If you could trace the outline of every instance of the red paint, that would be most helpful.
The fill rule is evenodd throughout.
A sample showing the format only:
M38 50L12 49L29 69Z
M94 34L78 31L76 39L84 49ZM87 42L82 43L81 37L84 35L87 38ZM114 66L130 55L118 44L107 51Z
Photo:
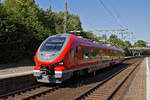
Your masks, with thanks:
M37 58L37 54L39 50L39 47L36 53L36 55L35 55L35 62L37 62L38 64L45 64L45 65L54 64L60 62L64 58L65 55L68 51L73 41L72 41L72 38L70 38L70 40L68 41L68 43L64 49L64 51L59 56L58 58L51 62L42 62L42 61L38 60L38 58ZM72 36L71 36L72 37Z
M34 67L34 70L40 70L41 66L39 65L38 65Z
M58 66L54 67L54 70L57 71L64 71L65 69L65 67L63 66Z
M44 62L40 61L37 57L37 54L39 50L39 47L38 49L35 56L35 62L42 65L43 66L50 66L50 68L52 64L55 64L63 60L64 64L64 66L55 66L54 69L56 71L61 71L73 69L84 67L90 66L91 64L91 66L97 64L98 64L99 60L99 58L87 59L82 59L82 54L83 56L82 49L84 47L91 49L91 48L96 49L106 50L108 51L104 53L108 54L111 50L109 49L116 49L118 52L119 50L119 49L117 50L117 48L111 47L106 46L101 44L90 42L82 38L80 38L74 35L71 35L67 45L66 46L63 51L59 56L59 57L54 60L51 62ZM79 50L79 54L78 54L72 58L70 52L71 49L74 48L78 47L80 46ZM41 67L37 66L33 69L35 70L39 70L40 68ZM48 53L47 56L49 55Z

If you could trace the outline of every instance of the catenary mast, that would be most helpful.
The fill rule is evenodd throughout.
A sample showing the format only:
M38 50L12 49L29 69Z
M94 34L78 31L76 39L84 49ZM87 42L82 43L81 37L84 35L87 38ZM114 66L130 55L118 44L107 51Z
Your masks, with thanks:
M68 14L67 5L67 1L65 1L65 5L64 18L64 33L67 33L67 18Z

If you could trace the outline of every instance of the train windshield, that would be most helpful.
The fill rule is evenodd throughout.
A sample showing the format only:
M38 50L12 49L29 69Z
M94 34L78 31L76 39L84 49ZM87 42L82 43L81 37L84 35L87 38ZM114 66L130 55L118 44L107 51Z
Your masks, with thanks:
M64 37L51 37L53 38L49 38L43 45L40 50L41 51L60 51L64 43L66 38Z

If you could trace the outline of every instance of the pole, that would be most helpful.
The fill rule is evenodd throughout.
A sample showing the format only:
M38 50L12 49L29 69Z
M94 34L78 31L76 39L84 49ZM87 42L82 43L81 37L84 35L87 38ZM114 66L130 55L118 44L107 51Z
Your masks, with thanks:
M67 2L66 0L65 5L64 18L64 33L68 32L67 31L67 18L68 14L67 7Z
M121 40L125 41L124 40L124 35L122 34L124 34L122 30L121 32Z
M104 40L105 38L104 43L105 45L107 40L106 32L105 35L105 37Z

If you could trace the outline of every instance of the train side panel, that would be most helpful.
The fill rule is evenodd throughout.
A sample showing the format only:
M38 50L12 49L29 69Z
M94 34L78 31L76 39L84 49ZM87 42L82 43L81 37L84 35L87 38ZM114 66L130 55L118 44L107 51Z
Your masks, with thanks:
M99 45L96 43L92 43L84 40L73 35L69 35L63 34L65 35L60 35L54 36L52 37L53 41L51 40L45 40L39 48L35 56L35 59L36 65L34 69L34 75L37 79L38 82L49 83L61 83L66 80L70 78L74 75L84 75L82 74L93 72L100 69L108 67L111 65L117 64L121 62L122 60L121 55L120 57L121 50L117 49L113 47L107 47L103 45ZM51 47L55 49L54 50L50 52L51 51L41 51L39 50L44 50L46 48L44 46L45 44L49 50L49 46L53 46ZM57 52L55 50L58 45L58 49ZM62 41L59 41L59 39L63 39L63 43ZM63 38L64 36L66 39L66 40ZM56 48L54 45L55 42ZM40 49L43 48L45 48L44 49ZM54 57L51 56L54 55ZM60 42L59 44L57 43Z

